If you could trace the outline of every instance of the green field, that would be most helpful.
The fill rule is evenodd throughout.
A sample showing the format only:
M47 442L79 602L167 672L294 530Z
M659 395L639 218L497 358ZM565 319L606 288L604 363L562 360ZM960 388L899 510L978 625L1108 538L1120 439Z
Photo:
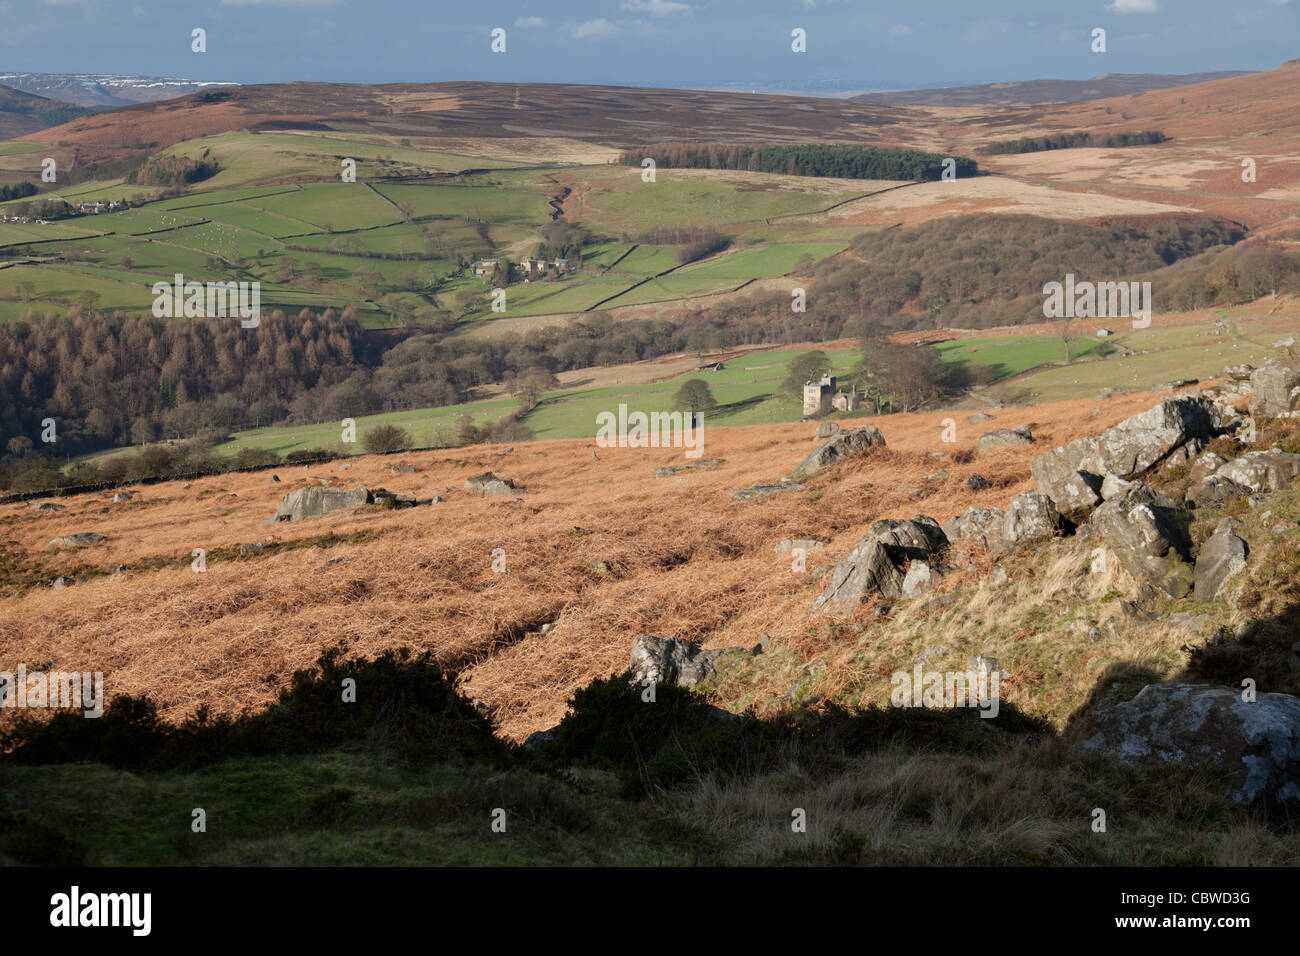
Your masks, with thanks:
M506 317L569 315L596 308L655 303L732 290L750 280L787 274L802 257L825 258L845 248L839 233L813 242L802 238L825 225L786 219L763 226L762 216L817 211L863 184L812 184L785 177L734 176L723 180L666 176L651 185L615 166L558 167L552 172L437 149L437 140L420 140L418 146L374 136L352 141L344 134L254 133L245 131L181 142L165 154L217 158L221 170L183 195L144 203L126 211L63 220L46 226L0 223L0 319L10 319L31 307L55 311L94 301L97 307L140 310L152 302L140 289L177 273L203 282L216 278L256 280L265 284L263 303L291 308L357 307L368 327L392 325L411 320L397 303L408 301L417 313L436 305L476 333L493 330L488 280L471 277L463 264L490 255L517 261L537 253L554 212L547 200L571 189L565 216L593 231L599 240L583 251L583 269L575 274L527 282L517 272L508 287ZM628 237L643 228L697 223L703 216L715 229L740 222L731 252L678 269L676 245L635 244ZM136 188L120 182L83 183L65 191L68 198L123 194ZM345 156L360 161L356 183L338 182L335 166ZM14 287L29 280L37 285L31 304ZM154 195L158 188L140 188L131 195ZM420 181L385 182L380 174ZM618 219L614 234L600 232Z
M705 379L720 407L705 418L716 425L744 425L796 421L802 416L799 400L777 394L789 363L809 351L803 348L753 352L726 364L722 371L684 374L672 380L643 385L585 389L560 389L545 396L540 405L523 419L538 439L589 437L597 431L596 416L601 411L616 411L619 403L626 403L631 410L672 411L674 394L689 377ZM491 424L517 409L518 401L510 397L451 406L389 413L356 419L358 439L364 437L367 428L382 424L395 424L409 431L414 446L432 446L446 442L454 432L462 415L469 415L476 425ZM310 448L338 448L341 435L340 423L330 422L316 425L258 429L239 433L215 450L222 455L232 455L247 447L269 449L281 453ZM853 349L827 351L835 374L844 374L856 364L860 354ZM348 451L359 452L359 445L352 445Z

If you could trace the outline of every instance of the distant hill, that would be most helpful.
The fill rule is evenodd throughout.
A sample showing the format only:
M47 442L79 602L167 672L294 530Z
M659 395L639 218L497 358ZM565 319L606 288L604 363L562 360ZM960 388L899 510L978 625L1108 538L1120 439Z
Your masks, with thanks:
M68 122L89 113L87 109L67 104L0 85L0 139L7 139L23 135Z
M103 74L0 73L0 83L11 88L62 102L95 109L109 108L176 98L214 86L231 86L236 84L223 81L196 81L180 78L167 78Z
M868 93L855 96L853 100L893 104L952 106L1030 105L1065 102L1078 102L1171 88L1239 76L1248 75L1248 71L1221 71L1181 75L1143 74L1107 74L1081 81L1048 79L1018 82L996 83L971 86Z
M568 137L618 148L685 140L738 143L862 142L884 145L925 136L920 115L896 106L821 98L580 85L461 82L366 85L299 82L209 89L163 103L139 103L61 127L48 138L74 144L82 150L109 153L127 143L145 143L161 149L185 139L243 129L256 130L309 129L405 136Z

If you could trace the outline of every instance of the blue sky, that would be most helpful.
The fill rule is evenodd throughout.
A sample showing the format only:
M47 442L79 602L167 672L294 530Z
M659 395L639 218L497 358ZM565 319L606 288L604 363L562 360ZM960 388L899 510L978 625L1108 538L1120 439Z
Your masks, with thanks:
M308 80L357 82L475 80L606 83L692 87L747 86L814 90L900 88L1043 78L1081 79L1108 72L1157 73L1268 69L1300 54L1300 0L888 0L466 0L0 0L0 71L125 73L258 82ZM1107 53L1090 52L1090 36L1095 26L1107 29ZM191 53L191 29L207 30L207 53ZM791 29L807 31L807 53L791 53ZM506 53L490 52L490 31L506 29Z

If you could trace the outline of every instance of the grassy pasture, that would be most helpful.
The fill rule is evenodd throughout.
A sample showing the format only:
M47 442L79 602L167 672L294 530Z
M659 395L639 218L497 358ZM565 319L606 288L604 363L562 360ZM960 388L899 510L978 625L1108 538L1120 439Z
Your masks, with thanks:
M492 185L468 185L464 186L377 184L373 190L393 203L409 205L415 217L485 219L493 222L508 221L539 225L551 219L546 196L540 189L508 188Z
M817 261L841 252L848 244L835 242L831 243L796 243L768 246L738 251L684 267L674 275L689 276L709 276L743 278L773 278L789 274L801 258L807 254Z

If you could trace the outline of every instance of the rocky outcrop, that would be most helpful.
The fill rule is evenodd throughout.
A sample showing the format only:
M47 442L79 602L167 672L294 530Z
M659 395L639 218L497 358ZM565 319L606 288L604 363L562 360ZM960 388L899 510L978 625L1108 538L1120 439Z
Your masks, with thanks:
M1225 583L1246 568L1248 549L1247 543L1233 532L1232 522L1228 519L1223 519L1213 534L1203 544L1197 557L1194 572L1194 597L1196 601L1212 601Z
M895 600L902 596L905 577L904 568L910 562L928 562L948 545L943 531L932 518L918 515L906 520L886 519L873 523L851 552L834 569L830 583L814 602L811 612L827 611L838 614L847 614L871 597L878 595L888 600Z
M369 491L363 486L352 489L335 488L318 485L314 485L288 492L281 501L271 522L298 520L325 515L332 512L366 505L370 500Z
M1272 358L1250 375L1251 393L1250 410L1252 417L1265 418L1285 416L1300 407L1300 371Z
M1136 580L1158 588L1175 599L1185 596L1193 586L1193 570L1188 561L1191 546L1186 533L1187 515L1170 500L1158 495L1144 485L1126 497L1105 502L1094 512L1091 522L1120 563Z
M799 464L789 476L791 481L796 482L804 480L849 457L867 452L872 448L885 446L885 441L879 429L869 424L841 431L822 443Z
M692 641L673 638L662 638L650 635L641 635L634 639L629 664L635 683L651 682L671 684L689 689L716 673L716 662L722 655L732 651L751 652L741 648L702 649Z
M1218 768L1230 782L1236 802L1276 808L1300 806L1300 698L1281 693L1262 693L1254 701L1244 701L1240 690L1227 687L1187 684L1151 684L1130 701L1099 710L1095 716L1096 734L1079 745L1079 749L1129 767L1157 767L1167 765L1200 764Z
M1196 440L1204 441L1213 437L1219 422L1219 411L1212 401L1197 395L1168 399L1104 431L1101 435L1081 438L1037 456L1029 462L1030 471L1037 482L1038 491L1051 497L1063 514L1076 516L1102 501L1104 480L1111 475L1124 480L1136 478L1180 448Z

